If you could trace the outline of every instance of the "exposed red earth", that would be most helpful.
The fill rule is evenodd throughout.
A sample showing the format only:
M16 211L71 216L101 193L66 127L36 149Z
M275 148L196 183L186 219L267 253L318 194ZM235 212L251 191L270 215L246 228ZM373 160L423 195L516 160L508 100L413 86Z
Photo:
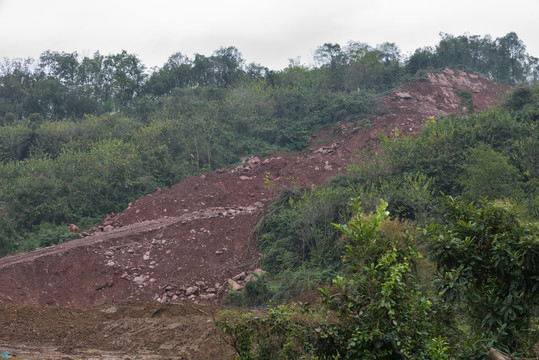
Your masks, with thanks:
M134 201L121 213L107 216L91 235L59 245L0 259L0 354L3 346L28 357L46 348L51 359L58 352L70 358L90 358L83 353L92 350L96 359L108 352L110 358L150 358L154 355L160 358L230 358L230 353L220 348L211 315L230 284L240 287L249 273L260 267L260 254L256 249L253 231L271 200L284 187L293 185L303 187L323 184L331 177L346 170L348 164L366 147L376 144L379 134L412 133L420 131L430 117L452 113L465 113L455 90L467 90L472 93L476 110L482 110L494 105L509 88L474 73L447 69L442 72L428 74L428 79L409 82L382 99L380 114L373 117L370 127L354 128L353 119L345 119L332 129L320 132L312 141L308 150L296 154L276 153L265 158L249 157L239 167L219 170L214 173L188 178L168 189L163 189Z

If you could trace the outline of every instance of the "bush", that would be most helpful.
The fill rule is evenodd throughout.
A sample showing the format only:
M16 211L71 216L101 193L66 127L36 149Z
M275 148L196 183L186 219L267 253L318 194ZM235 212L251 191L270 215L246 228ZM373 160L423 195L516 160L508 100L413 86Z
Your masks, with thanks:
M447 196L443 199L447 210L447 225L430 225L428 232L430 239L430 257L437 262L438 272L436 279L443 299L453 306L455 310L462 309L470 331L468 345L474 352L479 348L486 352L491 345L506 352L516 352L516 354L528 354L533 343L527 344L520 341L531 331L530 322L537 310L539 303L538 267L539 261L539 224L535 222L524 222L519 217L519 211L516 205L502 201L480 201L478 205L474 203L466 203ZM470 354L465 358L472 358Z
M337 226L349 239L344 258L348 273L345 277L337 277L334 281L335 290L330 291L329 286L322 290L324 297L322 308L315 310L305 305L272 307L267 314L245 314L226 312L216 321L227 342L236 350L239 359L289 359L293 358L326 359L447 359L447 345L442 337L436 336L433 315L431 295L421 288L415 269L421 266L422 257L415 247L413 238L407 233L405 224L387 218L387 203L383 202L374 214L366 215L360 212L359 201L354 202L355 217L347 224Z
M469 150L465 162L461 165L462 173L457 182L462 186L462 193L465 198L469 200L482 198L487 196L493 199L499 199L508 197L514 199L519 198L521 194L519 180L519 172L517 168L511 165L508 157L493 150L489 145L483 144L479 144L478 146Z

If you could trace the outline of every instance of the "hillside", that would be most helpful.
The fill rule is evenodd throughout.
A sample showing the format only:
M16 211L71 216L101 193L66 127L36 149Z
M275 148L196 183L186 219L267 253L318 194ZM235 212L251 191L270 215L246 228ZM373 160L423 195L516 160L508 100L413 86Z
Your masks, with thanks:
M212 339L211 305L217 305L228 289L230 279L240 280L249 272L259 268L260 255L255 246L253 230L262 217L267 206L283 187L292 186L306 187L323 184L332 176L346 171L346 166L362 147L376 146L378 134L411 133L420 131L429 117L454 113L465 113L456 90L466 90L472 93L475 110L482 110L494 105L508 89L472 72L447 70L428 74L428 79L407 83L384 98L378 115L373 117L371 126L357 129L343 122L338 127L321 133L311 141L310 150L298 154L276 153L264 158L250 157L240 166L186 179L168 189L158 190L133 202L121 214L111 214L96 226L96 231L88 236L52 247L0 259L0 301L2 305L0 320L4 326L0 331L0 345L27 344L60 347L65 351L88 349L153 352L184 358L197 358L197 349L186 345L191 341L180 331L163 332L148 343L144 342L145 331L159 325L174 327L196 322L206 334L201 339ZM116 340L107 339L91 342L83 334L90 329L120 329L127 318L131 321L128 334ZM187 316L179 323L169 323L171 316ZM59 318L63 319L62 327L49 327ZM160 305L155 303L174 303L185 300L178 305ZM72 336L64 336L67 328L71 328ZM191 301L205 304L194 308ZM208 320L207 327L200 325ZM193 332L187 327L185 333Z

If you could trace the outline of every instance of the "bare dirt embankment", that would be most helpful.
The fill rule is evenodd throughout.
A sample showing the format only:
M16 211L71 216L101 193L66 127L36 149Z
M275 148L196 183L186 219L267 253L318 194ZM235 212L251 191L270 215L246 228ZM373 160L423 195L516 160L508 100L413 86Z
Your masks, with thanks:
M54 349L82 358L89 358L88 350L97 358L108 351L109 358L121 358L130 354L176 358L230 358L229 354L219 345L210 314L228 289L228 280L260 267L253 231L270 201L282 187L293 185L304 187L322 184L332 176L345 171L352 158L363 148L376 143L379 133L393 134L397 130L402 134L418 132L430 117L452 113L464 113L455 90L467 90L473 93L475 109L482 110L495 104L507 89L481 76L467 72L446 70L428 75L428 79L406 84L383 99L384 115L375 116L369 128L357 129L343 121L339 126L318 136L309 147L315 150L293 155L280 153L261 159L253 156L235 169L224 169L211 174L188 178L168 189L156 191L133 202L122 213L109 216L100 223L97 231L90 236L56 246L0 259L0 354L3 346L30 357L33 347L50 348L48 357L54 358Z

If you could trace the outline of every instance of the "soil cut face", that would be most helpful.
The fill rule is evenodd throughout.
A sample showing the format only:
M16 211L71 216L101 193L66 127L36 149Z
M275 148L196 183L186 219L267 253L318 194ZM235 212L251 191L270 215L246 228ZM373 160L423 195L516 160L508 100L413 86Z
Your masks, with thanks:
M219 170L214 173L188 178L168 189L158 190L131 203L124 212L107 216L90 236L29 253L0 258L0 346L52 346L75 356L77 351L90 350L146 353L189 358L222 358L231 354L219 350L216 355L201 351L217 342L210 311L186 310L190 307L216 305L229 288L229 278L242 279L245 273L260 267L260 254L256 248L253 231L271 200L281 188L288 186L308 187L325 183L330 177L346 171L346 167L362 148L376 144L379 133L394 134L396 130L402 134L418 132L431 116L465 112L455 90L467 90L473 94L475 109L481 110L494 105L508 89L474 73L447 70L429 74L426 80L407 83L383 99L385 114L373 117L370 128L357 129L342 122L327 134L331 142L313 142L310 147L317 150L292 155L277 153L265 158L252 157L236 168ZM157 322L151 311L157 311L161 314ZM189 348L191 342L199 348ZM125 329L128 339L121 335Z

